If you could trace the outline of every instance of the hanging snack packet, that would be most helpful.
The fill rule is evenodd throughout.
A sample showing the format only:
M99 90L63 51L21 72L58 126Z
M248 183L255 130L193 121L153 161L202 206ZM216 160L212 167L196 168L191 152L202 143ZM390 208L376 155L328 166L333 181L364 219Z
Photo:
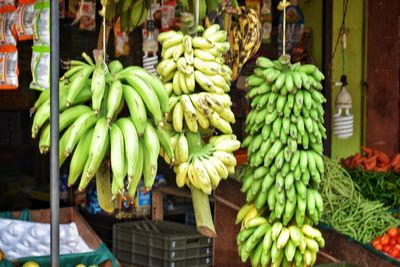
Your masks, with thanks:
M40 3L35 3L34 7L35 13L34 12L33 27L33 33L34 45L50 45L50 12L49 7L50 9L50 3L48 2L38 2Z
M16 46L16 34L14 21L15 17L15 13L2 13L4 14L0 14L0 45L3 46L11 45L12 46Z
M20 0L17 8L15 22L15 26L18 38L18 40L22 41L27 40L31 40L33 37L33 31L32 26L35 13L34 6L34 0Z
M13 12L16 10L16 1L14 0L1 0L0 3L0 13L4 13Z
M82 30L90 31L94 31L96 27L96 2L94 1L81 1L80 4L80 8L78 12L80 12L80 22L79 29Z
M19 71L18 66L18 52L16 46L1 46L0 49L0 90L10 90L17 89L19 85L18 80Z
M115 53L115 57L119 57L125 55L125 56L129 55L129 38L128 34L122 31L121 32L120 22L119 18L114 25L113 31L114 33L114 41Z
M32 49L33 50L31 64L31 69L33 80L30 85L30 89L43 90L47 90L50 86L50 48L46 46L33 46Z

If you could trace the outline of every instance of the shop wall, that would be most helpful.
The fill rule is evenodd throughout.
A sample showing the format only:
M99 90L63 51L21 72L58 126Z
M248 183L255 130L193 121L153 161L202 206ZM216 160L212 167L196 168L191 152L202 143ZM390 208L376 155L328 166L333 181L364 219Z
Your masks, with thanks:
M332 142L331 146L332 157L339 158L358 152L363 142L364 130L364 101L363 86L364 74L365 27L364 12L366 5L365 0L349 0L348 4L346 20L347 38L347 47L345 68L348 78L349 84L347 88L351 95L353 100L353 107L351 111L354 115L354 133L351 138L344 140L338 139L332 133ZM315 0L299 0L298 3L304 14L305 18L305 27L311 28L313 33L312 42L311 53L317 66L322 69L323 45L323 19L322 17L323 1ZM332 41L332 48L333 50L341 27L343 12L343 0L333 1ZM342 58L340 42L331 65L332 75L332 83L339 81L342 74ZM337 94L341 88L332 86L332 114L336 113L335 100Z
M323 21L322 15L323 5L323 1L317 0L299 0L298 3L299 7L302 9L305 19L304 23L306 28L312 28L312 38L311 53L316 65L320 68L322 68L322 57L323 55L322 48L323 40L322 42L323 30L323 25L322 21Z
M362 0L349 0L348 4L346 20L347 42L347 46L345 68L348 80L348 90L352 96L353 106L351 111L354 115L354 132L353 136L345 140L339 139L332 134L332 158L339 158L353 154L359 151L360 147L363 143L364 113L363 109L364 105L364 96L363 92L364 88L364 74L365 28L364 8L366 7L366 1ZM332 48L333 50L341 27L343 12L343 1L335 1L333 3L333 14L332 37L333 43ZM332 63L332 82L339 81L342 74L342 57L339 45ZM337 112L335 105L335 99L340 89L332 85L332 113Z

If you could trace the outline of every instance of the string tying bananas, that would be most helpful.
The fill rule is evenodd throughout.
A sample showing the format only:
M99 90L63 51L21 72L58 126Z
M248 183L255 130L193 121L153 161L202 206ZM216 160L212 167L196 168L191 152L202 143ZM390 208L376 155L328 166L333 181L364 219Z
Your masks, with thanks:
M133 197L142 175L145 185L148 189L152 187L157 171L157 161L161 147L165 150L171 150L170 143L160 139L167 133L163 128L166 116L169 111L169 99L163 84L155 77L140 67L134 66L124 68L119 61L112 61L107 65L100 60L95 64L89 56L83 54L85 61L70 60L70 68L60 80L59 105L60 114L59 127L61 136L59 144L59 152L60 166L71 156L68 181L70 186L76 183L80 176L79 190L84 190L95 176L100 207L110 213L113 209L112 198L126 190ZM50 95L48 91L43 91L31 110L34 115L32 126L32 139L40 135L39 148L41 153L48 153L50 145ZM120 113L126 104L129 111L129 117L121 117ZM169 160L174 161L173 153Z
M309 225L317 224L323 211L323 199L317 190L324 172L324 165L322 155L323 150L322 139L326 137L326 131L324 127L324 111L321 105L326 101L321 92L324 75L313 65L290 64L290 58L284 55L278 60L272 61L263 57L259 57L256 62L256 67L253 74L247 78L246 82L249 89L247 95L250 102L251 109L246 118L245 131L247 135L241 146L247 148L249 159L249 166L244 175L242 190L246 195L246 204L238 214L238 221L246 220L244 214L251 210L249 217L263 215L262 219L256 220L265 222L260 224L265 232L279 224L281 230L287 232L295 227L300 229L313 227ZM279 240L282 233L279 237L275 234L276 242L263 246L261 239L238 244L241 257L244 262L250 257L253 266L267 266L271 262L272 266L309 266L314 264L318 248L323 245L322 235L318 234L318 239L305 239L307 244L303 249L288 242L290 249L286 245L279 245ZM245 221L238 237L242 241L241 232L250 232ZM262 258L265 253L269 255Z

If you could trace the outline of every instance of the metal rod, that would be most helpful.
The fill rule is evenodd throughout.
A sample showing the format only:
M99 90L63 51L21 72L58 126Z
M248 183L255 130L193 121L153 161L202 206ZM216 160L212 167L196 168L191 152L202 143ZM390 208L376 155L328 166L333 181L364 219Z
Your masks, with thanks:
M50 82L51 107L50 111L51 131L50 165L50 194L51 230L51 267L59 267L59 166L58 168L59 162L59 85L58 81L59 79L59 0L51 0L50 5L50 24L51 28L50 37L50 76L51 84Z

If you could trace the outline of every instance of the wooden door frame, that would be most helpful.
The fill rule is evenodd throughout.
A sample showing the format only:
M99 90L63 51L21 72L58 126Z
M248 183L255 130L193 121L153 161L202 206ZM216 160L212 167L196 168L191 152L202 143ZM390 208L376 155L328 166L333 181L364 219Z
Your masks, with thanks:
M366 8L368 13L367 31L367 51L366 56L367 62L366 111L365 127L366 129L366 137L365 144L370 147L383 151L391 155L399 152L400 146L400 130L399 83L400 77L399 73L400 67L399 57L400 51L400 2L396 0L387 0L385 1L369 1Z
M331 124L332 113L331 104L331 89L332 85L331 80L332 46L332 39L333 9L333 0L324 0L323 3L323 55L322 59L323 71L324 75L325 73L324 88L323 93L326 99L324 106L325 113L324 117L326 130L327 138L324 142L324 154L331 157L331 143L332 145Z

